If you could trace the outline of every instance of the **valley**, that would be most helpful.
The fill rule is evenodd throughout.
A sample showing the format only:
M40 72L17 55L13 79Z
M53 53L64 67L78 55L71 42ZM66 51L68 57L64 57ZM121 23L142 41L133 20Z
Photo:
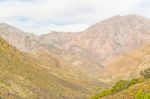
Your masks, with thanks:
M150 19L141 16L135 15L127 15L125 16L115 16L95 24L83 31L74 33L68 32L59 32L53 31L47 34L37 35L30 33L24 32L16 27L5 23L0 23L0 91L0 97L3 99L89 99L96 92L100 91L104 89L111 88L117 81L122 80L131 80L135 78L139 77L141 71L150 68ZM118 99L116 98L111 98L117 96L118 94L121 98L124 94L128 94L128 89L113 95L105 99ZM149 81L147 81L131 86L130 90L134 90L135 86L141 86L145 83L149 87Z

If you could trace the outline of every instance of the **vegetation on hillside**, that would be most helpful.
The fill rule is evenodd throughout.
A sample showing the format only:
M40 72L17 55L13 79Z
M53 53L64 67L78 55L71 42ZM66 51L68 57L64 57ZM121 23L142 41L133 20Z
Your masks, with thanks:
M135 98L136 99L150 99L150 93L144 93L140 91L136 93Z
M125 80L121 80L117 82L116 83L111 89L109 89L102 91L99 93L98 93L91 97L91 99L97 99L105 97L103 98L105 99L106 96L113 95L118 93L124 90L126 90L133 85L135 85L139 83L143 83L146 82L150 83L149 78L150 80L150 69L146 69L146 70L140 72L140 76L141 74L140 78L130 80L130 81ZM136 90L138 91L133 95L132 96L136 98L134 99L150 99L150 89L149 89L145 92L140 90ZM114 98L109 98L112 99L116 99ZM119 97L122 98L124 97ZM131 92L130 94L132 94Z
M142 95L149 94L150 90L150 83L149 79L150 75L150 70L147 68L150 68L150 45L149 43L145 45L144 45L141 47L132 51L127 54L126 54L116 61L114 61L111 65L107 67L109 71L109 72L112 76L111 77L112 81L114 81L119 80L111 89L107 89L103 91L101 90L92 97L94 99L102 98L103 99L134 99L136 94L141 91L141 93ZM136 79L134 79L132 78L136 78L139 74L140 72L141 77ZM124 80L120 80L121 79L130 79L130 81ZM134 80L131 80L132 79Z
M27 54L19 51L14 47L10 45L1 38L0 39L0 97L3 99L49 99L49 98L56 99L61 99L68 98L70 99L75 98L79 98L83 97L83 98L87 96L88 90L85 89L80 86L79 86L74 83L68 82L67 80L63 79L60 78L52 74L51 73L48 69L42 68L42 67L38 60L34 59Z

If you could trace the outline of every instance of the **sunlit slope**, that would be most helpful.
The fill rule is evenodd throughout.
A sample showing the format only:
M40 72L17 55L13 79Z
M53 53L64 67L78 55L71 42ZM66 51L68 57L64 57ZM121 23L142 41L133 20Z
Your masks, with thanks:
M108 66L106 67L107 71L107 75L106 79L110 78L109 79L110 83L114 86L113 87L109 89L106 89L103 91L98 92L97 94L92 97L92 99L150 99L150 79L149 81L150 75L149 69L150 67L150 43L146 44L145 44L139 48L135 49L137 50L132 50L132 52L128 52L118 59L114 60L114 62ZM146 74L146 76L140 71L144 71L143 70L145 71ZM146 72L145 70L149 70L147 71Z
M138 84L136 84L130 87L129 88L115 94L113 94L99 99L149 99L150 97L150 81L149 80Z
M125 54L120 58L116 60L114 60L114 61L111 65L107 66L108 74L108 75L112 75L110 76L109 76L112 81L115 81L121 79L130 79L134 78L138 76L139 72L147 68L150 68L150 44L146 44L141 47L126 54Z
M27 54L20 52L14 47L5 42L4 40L0 38L0 96L1 98L14 99L39 99L37 98L44 99L63 99L69 98L67 99L76 98L85 98L89 92L89 91L77 85L66 81L62 79L51 74L48 69L42 68L41 63L38 61L32 58Z

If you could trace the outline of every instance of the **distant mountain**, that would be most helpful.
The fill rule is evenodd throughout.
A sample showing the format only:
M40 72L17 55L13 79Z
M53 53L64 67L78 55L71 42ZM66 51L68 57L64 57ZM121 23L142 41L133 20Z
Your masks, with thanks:
M113 59L117 56L138 47L147 42L150 41L150 19L145 18L140 16L132 15L128 15L126 16L116 16L105 20L90 27L85 31L81 33L78 33L78 34L73 40L69 42L69 49L71 48L73 51L73 47L76 46L87 52L86 54L89 54L90 58L92 56L93 59L99 61L104 64L107 64Z
M23 52L27 52L37 58L38 57L40 58L41 56L40 55L44 53L38 53L41 52L41 51L47 54L51 55L60 61L61 61L64 63L69 64L70 67L66 67L64 68L69 68L70 71L77 72L95 79L96 78L100 78L104 73L105 72L103 67L95 62L88 59L84 58L79 54L78 55L75 53L71 52L66 49L65 44L69 43L73 38L76 34L70 33L66 33L52 32L48 34L40 35L42 36L37 36L33 34L23 32L15 27L12 26L4 23L3 22L0 26L0 36L8 42L14 46L18 49ZM50 60L46 58L46 59L47 63L50 61ZM49 56L47 55L45 55L45 57ZM95 75L95 77L92 76ZM100 80L99 82L101 82Z
M38 42L38 36L34 35L35 34L26 33L15 27L11 25L9 25L5 23L1 23L0 26L0 36L8 42L14 46L18 49L22 51L25 51L26 52L38 46L37 44Z
M82 32L78 33L69 33L53 32L39 36L33 34L25 33L18 29L14 27L4 23L0 24L0 36L1 36L7 41L18 48L19 50L24 51L29 51L43 47L48 49L49 50L54 49L58 49L62 51L72 52L73 53L78 54L83 57L87 57L96 59L105 65L109 63L108 61L111 61L112 58L140 46L144 43L149 41L150 39L150 30L149 32L150 24L150 19L145 18L141 16L133 15L129 15L125 16L115 16L111 18L105 20L90 27L86 30Z
M27 68L24 70L20 69L18 73L24 72L29 75L27 76L27 80L37 78L37 75L41 76L40 81L38 88L48 87L48 89L41 89L46 93L41 93L48 97L47 94L57 96L61 96L62 99L67 97L72 98L79 98L88 96L96 87L108 87L113 83L122 78L129 79L138 75L139 71L149 67L149 65L146 65L145 68L141 64L143 58L148 57L147 52L143 49L149 49L149 47L143 47L144 45L149 44L150 40L150 19L141 16L135 15L129 15L125 16L115 16L100 22L90 27L84 31L75 33L65 32L57 32L53 31L47 34L40 35L40 36L33 34L24 32L17 28L13 26L3 23L0 24L0 36L4 39L6 44L11 48L10 43L12 45L16 47L15 51L24 55L31 59L31 65L26 62L19 57L22 63L15 64L19 61L17 60L14 61L10 59L7 61L10 61L9 66L13 67L12 70L18 68L14 66L24 66ZM2 51L3 55L1 58L1 61L6 61L7 59L2 60L2 57L10 57ZM35 76L31 68L35 68L36 73ZM52 89L56 91L52 94L48 94L47 92L52 92ZM49 88L48 85L52 81L56 82L56 84L53 82ZM60 88L57 89L57 84ZM43 91L38 91L38 93L43 92ZM41 69L38 71L37 67ZM39 74L42 72L43 76ZM25 74L22 76L26 78ZM135 72L135 68L138 72ZM7 41L9 44L6 43L5 41ZM10 53L15 53L14 51ZM49 80L45 80L48 78ZM31 76L32 78L28 77ZM37 94L37 92L34 93Z

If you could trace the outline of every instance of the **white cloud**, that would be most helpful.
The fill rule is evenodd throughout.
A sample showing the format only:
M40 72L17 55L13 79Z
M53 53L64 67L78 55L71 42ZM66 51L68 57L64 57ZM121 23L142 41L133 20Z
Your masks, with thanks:
M79 31L83 30L92 24L98 22L103 19L113 16L117 14L121 15L130 14L135 13L133 12L139 13L136 9L143 0L0 0L0 21L2 22L6 22L14 25L24 30L25 31L33 32L41 34L41 33L45 33L52 30L65 31Z

